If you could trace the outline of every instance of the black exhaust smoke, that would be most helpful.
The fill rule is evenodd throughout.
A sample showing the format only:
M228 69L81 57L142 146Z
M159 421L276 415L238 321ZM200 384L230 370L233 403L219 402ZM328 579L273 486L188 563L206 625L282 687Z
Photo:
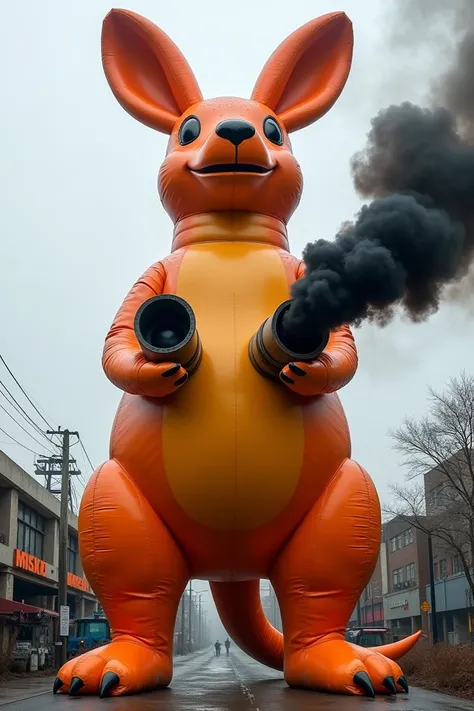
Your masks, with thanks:
M200 364L202 356L202 348L199 335L196 329L196 321L194 313L190 305L183 299L175 295L163 294L151 298L144 303L137 312L134 323L135 334L146 358L157 363L170 361L180 363L187 371L189 375L193 374Z
M294 335L313 330L331 329L346 323L358 325L366 319L383 326L390 321L400 306L414 322L422 321L438 310L441 298L451 295L446 287L453 284L457 302L467 280L459 283L468 272L474 253L474 61L473 2L434 3L438 13L446 12L453 21L451 43L455 48L455 60L444 76L436 78L431 89L432 108L424 108L408 103L383 109L372 121L366 148L353 157L351 164L355 187L360 195L374 200L362 208L354 221L343 225L333 241L319 240L305 248L303 255L306 266L306 276L295 283L292 290L293 301L285 316L284 327ZM408 11L422 3L399 1ZM466 24L466 12L470 8L470 24ZM470 290L464 288L464 298L470 297ZM425 5L428 14L432 4L431 0Z

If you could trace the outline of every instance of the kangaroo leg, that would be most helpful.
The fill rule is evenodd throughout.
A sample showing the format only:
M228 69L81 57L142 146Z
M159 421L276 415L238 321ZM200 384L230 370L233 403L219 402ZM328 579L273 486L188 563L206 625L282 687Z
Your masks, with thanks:
M54 689L71 695L82 694L119 695L168 686L172 675L172 645L175 617L180 598L189 576L186 560L169 532L123 469L114 459L99 468L89 482L84 495L79 516L80 546L84 570L89 583L101 602L112 629L112 642L67 662L58 673Z
M406 683L398 665L380 654L345 642L345 630L357 600L368 582L375 566L380 546L380 506L374 486L368 474L355 462L346 459L319 501L296 531L274 564L271 575L281 608L284 631L284 671L286 680L289 685L339 693L368 694L397 692L395 679L403 689Z

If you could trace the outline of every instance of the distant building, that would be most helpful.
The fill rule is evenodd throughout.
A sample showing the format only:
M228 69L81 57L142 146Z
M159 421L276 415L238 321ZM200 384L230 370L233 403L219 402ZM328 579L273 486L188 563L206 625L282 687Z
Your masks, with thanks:
M273 626L280 631L282 631L282 620L278 601L274 589L268 581L265 581L261 586L261 592L262 606L268 619Z
M453 644L461 644L473 641L473 598L467 578L463 571L458 553L444 541L434 535L432 539L436 604L438 628L438 634L441 641ZM448 513L443 520L443 527L449 528L451 519L455 531L463 531L469 517L459 515L459 507L464 505L457 499L456 492L453 488L444 484L442 474L437 468L425 473L424 479L426 500L426 511L428 518L437 516L447 509ZM464 538L467 544L466 556L470 561L469 548L469 533L460 533L459 542ZM466 477L466 491L473 490L470 472ZM428 584L425 591L425 598L431 605L431 592ZM458 476L459 470L454 476L454 484L461 483L463 476ZM472 507L468 513L472 513Z
M426 595L426 588L429 578L427 536L413 525L398 516L383 525L383 538L385 543L387 574L387 591L384 597L384 616L387 624L390 628L395 639L402 638L423 628L421 605Z
M385 542L382 542L381 549L374 572L360 599L359 605L360 625L370 627L383 627L385 623L383 598L387 591L387 570L385 550Z
M18 635L18 641L31 641L33 647L52 647L54 640L53 628L58 616L58 589L59 527L60 501L0 450L0 654L6 650L14 629ZM97 600L84 575L78 550L78 521L75 515L69 511L68 560L68 602L71 618L88 616L97 610Z

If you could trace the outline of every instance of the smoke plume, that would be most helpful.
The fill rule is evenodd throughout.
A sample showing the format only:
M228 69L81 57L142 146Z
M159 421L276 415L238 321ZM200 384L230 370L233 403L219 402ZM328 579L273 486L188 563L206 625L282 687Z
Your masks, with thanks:
M441 0L397 0L398 32L406 23L415 38L434 36L441 26L448 34L452 60L445 72L436 77L429 88L428 108L406 103L384 109L372 120L366 147L352 158L351 167L355 187L360 196L373 200L362 208L352 223L344 223L334 241L320 240L306 246L303 254L307 275L293 285L293 301L285 320L285 329L293 334L336 327L344 323L358 325L366 319L385 326L400 308L415 322L422 321L438 310L441 299L447 295L446 287L454 284L453 298L468 298L463 280L474 258L474 2L470 0L451 0L451 5Z

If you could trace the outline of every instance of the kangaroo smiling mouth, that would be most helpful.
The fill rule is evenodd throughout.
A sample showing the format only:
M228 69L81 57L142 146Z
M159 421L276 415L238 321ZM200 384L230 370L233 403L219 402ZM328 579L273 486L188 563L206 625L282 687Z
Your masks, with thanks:
M198 169L194 169L190 168L191 171L195 173L204 175L208 174L225 173L238 173L236 172L244 173L267 174L271 172L274 168L269 168L257 165L244 163L231 163L227 164L217 164L208 166Z

